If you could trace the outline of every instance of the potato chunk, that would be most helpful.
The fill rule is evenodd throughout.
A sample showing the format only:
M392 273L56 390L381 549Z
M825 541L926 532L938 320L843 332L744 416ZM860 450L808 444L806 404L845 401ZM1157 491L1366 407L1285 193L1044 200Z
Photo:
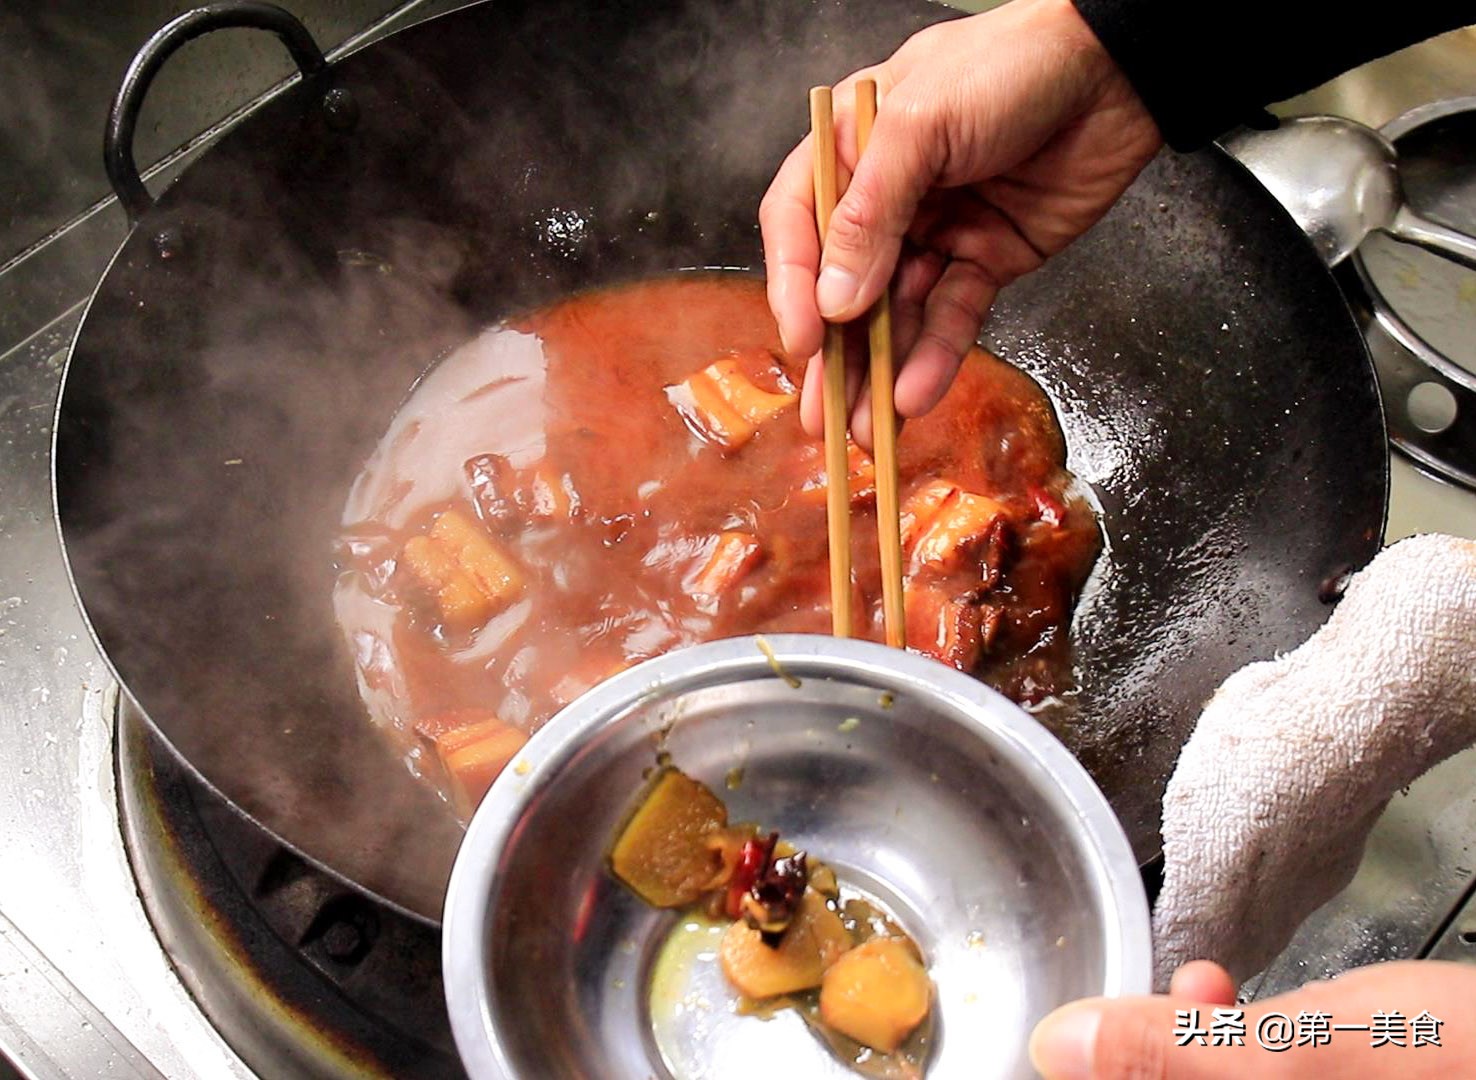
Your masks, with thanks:
M740 357L736 353L715 362L704 370L728 405L749 423L759 425L769 420L796 402L797 395L792 393L764 391L752 382L743 371Z
M647 902L657 907L677 907L697 901L721 867L721 855L707 843L708 834L727 825L726 807L706 786L673 768L663 768L618 838L611 854L611 867L616 876Z
M668 395L687 421L705 439L731 450L745 445L756 433L757 427L728 404L705 370L696 374L669 390Z
M926 972L909 943L899 938L873 938L842 955L825 973L819 998L822 1022L869 1048L885 1053L893 1053L929 1013L933 988Z
M765 944L761 934L741 920L733 923L724 934L719 949L719 958L725 976L738 991L749 998L763 999L820 987L827 970L850 948L851 940L839 916L828 907L820 894L811 889L805 892L792 922L775 947Z

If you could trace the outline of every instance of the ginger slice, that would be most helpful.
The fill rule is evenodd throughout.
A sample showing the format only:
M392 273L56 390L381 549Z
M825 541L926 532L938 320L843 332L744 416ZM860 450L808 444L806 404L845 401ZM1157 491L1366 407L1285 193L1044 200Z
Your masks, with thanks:
M793 920L776 945L768 945L760 932L741 920L733 922L725 932L719 946L719 959L726 978L740 993L752 999L764 999L814 988L821 985L827 971L851 946L851 938L839 916L829 908L821 894L812 889L805 891Z
M894 1053L911 1032L925 1019L931 1007L932 989L928 976L910 944L900 938L874 938L845 953L825 972L820 993L820 1018L827 1025L865 1046L886 1054Z

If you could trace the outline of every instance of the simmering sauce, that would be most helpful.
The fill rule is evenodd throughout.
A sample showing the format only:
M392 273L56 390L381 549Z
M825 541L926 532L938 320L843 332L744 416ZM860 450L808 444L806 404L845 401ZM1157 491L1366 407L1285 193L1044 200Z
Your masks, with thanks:
M335 603L371 714L402 744L410 764L468 813L528 734L590 686L631 664L683 645L744 633L830 632L823 453L800 429L796 399L800 368L782 356L761 281L739 274L689 274L588 293L489 330L433 367L409 396L351 490L344 515ZM1064 445L1046 397L1024 373L976 349L937 410L905 426L899 441L909 646L983 678L1017 700L1033 701L1071 688L1067 634L1072 606L1101 545L1095 516L1064 470ZM851 448L855 635L882 640L881 595L871 461Z

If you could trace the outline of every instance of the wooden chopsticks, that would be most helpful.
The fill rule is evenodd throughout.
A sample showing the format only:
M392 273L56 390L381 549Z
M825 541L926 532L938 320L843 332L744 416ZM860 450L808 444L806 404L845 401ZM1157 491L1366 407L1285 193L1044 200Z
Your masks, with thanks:
M892 647L905 648L905 615L898 493L899 471L896 449L897 430L894 400L894 373L889 288L880 297L869 314L870 385L878 534L881 564L886 642ZM877 87L874 80L860 80L857 85L856 113L858 159L866 152L877 111Z
M884 293L869 314L869 354L878 534L882 576L885 636L888 646L905 647L905 621L898 496L897 428L893 395L893 365L889 293ZM824 367L823 396L828 525L833 634L848 638L853 627L850 540L850 496L844 349L841 326L827 323L822 354ZM828 86L810 90L811 127L814 138L814 179L817 226L823 243L837 199L837 175L832 93ZM874 80L859 80L856 89L858 158L865 153L877 112L877 87Z
M823 348L823 405L830 581L833 635L848 638L853 630L849 506L849 460L846 441L847 419L843 333L840 325L826 324ZM837 199L836 151L833 122L832 91L827 85L810 90L811 127L814 140L814 180L817 226L823 243Z

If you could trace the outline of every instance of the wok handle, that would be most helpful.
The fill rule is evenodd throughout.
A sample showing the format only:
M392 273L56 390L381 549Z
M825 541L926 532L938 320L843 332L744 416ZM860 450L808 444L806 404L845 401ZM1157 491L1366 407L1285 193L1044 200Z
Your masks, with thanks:
M255 0L231 0L194 9L174 18L146 41L130 63L112 103L104 138L104 166L111 185L133 226L154 204L142 180L132 151L136 124L147 90L167 59L185 43L222 28L253 28L274 32L287 48L305 80L322 72L328 66L324 55L305 26L285 9Z

